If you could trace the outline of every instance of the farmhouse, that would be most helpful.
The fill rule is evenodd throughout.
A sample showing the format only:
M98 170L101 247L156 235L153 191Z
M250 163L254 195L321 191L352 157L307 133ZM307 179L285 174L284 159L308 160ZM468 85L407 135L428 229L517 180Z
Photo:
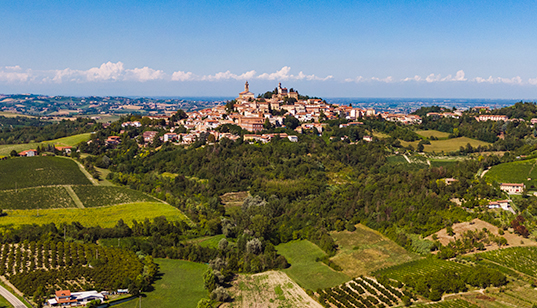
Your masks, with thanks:
M479 122L484 121L507 121L508 119L509 118L505 115L481 115L477 117L476 116L476 120Z
M26 150L19 153L17 154L20 156L25 157L29 157L36 156L37 154L37 150L33 149L29 149L31 150Z
M511 200L499 200L497 201L493 201L489 202L488 207L489 209L493 209L500 208L504 210L512 212L514 215L515 213L510 204Z
M55 149L58 151L63 153L64 151L66 154L70 154L71 152L72 147L68 146L55 146Z
M458 181L457 179L451 178L445 178L444 180L446 185L450 185L453 184L453 183Z
M159 133L155 131L147 131L143 133L143 136L144 142L148 142L149 143L153 142L155 136Z
M501 183L500 185L500 189L503 191L507 192L508 194L512 194L521 193L525 189L525 185L524 184L514 183Z
M70 290L55 291L55 299L49 299L47 302L50 307L54 307L63 306L61 307L70 306L76 306L85 305L89 302L93 300L103 301L105 296L95 291L75 292L71 293Z

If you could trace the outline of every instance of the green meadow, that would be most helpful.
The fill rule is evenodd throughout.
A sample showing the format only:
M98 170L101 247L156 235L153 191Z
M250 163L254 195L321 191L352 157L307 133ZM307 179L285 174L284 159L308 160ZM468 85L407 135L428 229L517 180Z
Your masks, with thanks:
M332 287L344 283L352 278L343 272L338 272L321 262L315 259L327 255L316 245L306 240L297 240L276 246L278 253L286 257L291 266L287 269L283 270L292 279L302 287L306 289L315 290L322 288Z
M75 146L81 142L89 141L91 133L83 133L85 134L80 134L62 138L46 141L39 143L12 144L0 145L0 155L6 155L4 156L10 155L11 151L14 150L18 152L31 149L35 149L39 146L42 146L50 144L52 145L67 146Z

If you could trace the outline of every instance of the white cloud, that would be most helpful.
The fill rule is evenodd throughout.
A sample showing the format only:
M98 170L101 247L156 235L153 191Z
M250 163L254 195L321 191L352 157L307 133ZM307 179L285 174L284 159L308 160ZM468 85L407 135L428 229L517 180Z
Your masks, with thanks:
M494 77L490 76L486 79L481 77L477 77L472 80L478 83L485 83L496 84L500 83L511 84L523 84L522 77L518 76L511 78ZM530 78L530 82L531 84L531 80Z
M30 72L17 72L2 70L0 70L0 81L3 81L9 83L25 82L29 80L31 76Z
M412 81L421 81L422 79L422 77L417 75L413 76L415 77L409 77L402 79L403 82Z
M389 77L383 78L372 77L371 80L376 81L388 83L390 83L394 82L394 80L392 76L387 76Z
M195 77L192 72L177 71L172 74L171 80L176 81L184 81L193 80Z
M163 71L161 70L156 70L149 68L147 66L142 68L137 68L130 70L126 70L125 77L126 80L134 80L138 81L143 82L151 80L163 79L165 75Z
M325 81L334 77L331 75L324 77L319 77L313 74L311 75L307 75L300 71L298 75L289 74L291 67L285 66L281 69L273 73L264 73L256 77L259 79L268 80L305 80L303 79L310 81L314 80L319 81Z
M528 81L529 84L533 85L537 85L537 78L530 78Z
M86 76L88 81L116 80L118 80L121 78L124 71L124 66L122 62L113 63L109 61L109 62L102 64L99 68L95 67L90 69L86 71L82 71Z
M256 72L254 70L250 71L247 72L240 75L235 74L231 73L229 70L225 72L220 72L213 75L205 75L200 78L200 80L205 81L211 81L226 80L233 79L238 80L251 79L255 76Z
M15 66L6 66L5 69L10 70L14 70L19 71L23 69L18 65Z

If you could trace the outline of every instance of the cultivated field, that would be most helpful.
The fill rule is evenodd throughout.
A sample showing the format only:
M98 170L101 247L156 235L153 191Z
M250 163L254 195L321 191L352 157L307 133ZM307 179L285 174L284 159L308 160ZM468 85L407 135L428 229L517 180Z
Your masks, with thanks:
M412 307L421 308L478 308L483 307L471 303L462 299L453 299L455 300L451 300L434 303L430 303L413 305ZM490 306L485 306L488 307L492 307Z
M466 137L458 137L460 138L455 138L443 140L432 140L430 145L424 145L424 152L436 152L438 153L443 152L447 153L459 150L461 146L465 148L468 143L473 147L490 145L490 143ZM401 140L401 144L406 147L409 145L411 145L416 149L418 145L419 141L410 142L402 141Z
M110 186L89 186L73 186L72 188L85 207L95 207L112 205L125 203L144 202L154 202L158 200L142 192L130 189L126 187Z
M22 188L55 185L89 185L91 183L81 171L76 163L72 160L60 157L41 156L37 157L28 157L14 158L0 161L0 190L6 190Z
M382 284L371 278L364 277L360 277L352 280L339 286L319 291L319 301L325 306L341 308L346 307L369 308L381 308L395 306L399 305L404 294L400 289L388 284Z
M292 279L305 289L315 290L319 288L325 288L335 286L351 279L352 278L342 272L338 272L321 262L316 262L316 258L327 255L316 245L306 240L298 240L276 246L277 252L286 257L291 266L283 271Z
M343 268L343 272L350 277L355 277L368 274L373 271L386 267L411 261L417 259L417 255L411 254L401 247L378 232L358 223L356 231L352 232L347 231L335 232L331 232L331 236L339 247L339 252L330 259Z
M182 212L170 205L158 202L140 202L138 203L122 204L113 206L81 209L77 208L63 209L47 209L39 210L38 217L36 210L7 210L7 216L0 217L0 225L43 224L53 223L57 224L66 223L79 222L86 226L92 226L111 227L115 226L118 220L121 219L131 226L133 218L140 222L146 218L151 219L161 216L165 216L169 220L183 220L190 221Z
M435 130L418 130L414 132L423 137L429 138L431 137L435 137L439 139L447 139L450 134L448 133L442 132Z
M466 268L466 266L461 264L449 261L442 260L432 257L427 258L413 261L375 271L373 274L376 275L383 275L389 278L394 279L402 282L405 276L426 275L433 273L441 269L449 269L453 271L457 271Z
M47 145L48 144L64 146L74 146L83 141L89 141L91 133L85 133L83 134L75 135L71 136L38 143L14 144L10 144L0 145L0 155L5 155L5 156L9 155L12 150L19 152L31 149L35 149L39 146Z
M183 308L191 308L195 307L200 299L204 298L208 298L208 292L204 289L203 274L207 269L207 265L187 261L164 259L155 259L155 263L159 264L159 271L163 275L153 283L154 290L146 293L147 296L141 299L142 307ZM139 299L115 306L118 308L139 308Z
M475 304L479 307L496 308L510 308L514 307L523 308L532 308L534 303L537 303L537 290L527 283L519 281L513 281L501 288L490 288L483 294L476 293L460 295L452 295L448 298L461 298Z
M0 208L5 210L8 209L12 210L17 209L21 210L28 209L39 209L62 208L71 208L76 207L76 205L64 186L56 186L54 187L39 187L0 191Z
M533 159L529 160L517 161L509 163L505 163L494 166L483 176L490 183L495 181L499 183L523 183L529 188L533 187L537 187L537 172L536 168L534 168L537 162L537 159ZM533 180L528 180L529 177Z
M480 252L479 257L492 261L500 265L537 278L537 247L511 247L498 250L481 253Z
M289 278L286 274L279 271L270 271L253 275L239 275L237 280L233 281L233 286L230 290L236 300L231 303L226 303L219 307L226 308L290 308L299 307L322 308L322 306L307 295L305 291Z

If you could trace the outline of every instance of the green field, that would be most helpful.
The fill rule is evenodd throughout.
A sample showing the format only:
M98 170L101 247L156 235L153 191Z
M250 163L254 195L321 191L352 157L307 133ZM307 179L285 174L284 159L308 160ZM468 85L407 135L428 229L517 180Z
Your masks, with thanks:
M158 200L142 192L130 189L126 187L110 186L89 186L72 186L73 189L85 207L95 207L112 205L125 203L144 202L154 202Z
M459 161L460 160L450 159L430 159L431 166L434 167L448 167L456 165Z
M466 267L466 266L454 262L441 260L433 257L429 257L422 259L413 261L375 271L373 274L376 275L383 275L396 280L402 281L405 276L414 275L426 275L431 274L438 270L443 269L450 269L456 271Z
M170 205L157 202L141 202L139 203L124 204L106 207L80 209L76 208L64 209L47 209L39 210L39 217L36 210L7 210L7 216L0 217L0 225L42 224L55 223L55 224L79 222L86 226L114 227L119 219L123 219L125 223L131 225L133 218L140 222L146 218L151 219L161 216L165 216L169 220L183 220L190 221L182 212Z
M492 167L484 176L487 182L491 183L495 181L499 183L523 183L529 188L533 187L531 186L537 187L537 168L534 167L537 161L537 159L533 159L529 160L526 160L500 164ZM528 178L533 179L528 182Z
M415 131L415 133L421 136L426 138L435 137L439 139L447 139L450 134L448 133L438 131L434 130L419 130Z
M0 145L0 155L6 155L6 156L10 154L12 150L19 152L31 149L35 149L39 146L47 145L48 144L66 146L74 146L81 142L89 140L91 133L83 133L85 134L80 134L62 138L52 140L39 143L15 144L10 144Z
M74 208L76 205L71 197L68 193L65 187L59 186L54 187L40 187L11 190L0 191L0 209L36 209L65 208Z
M461 146L465 148L468 143L472 145L472 147L482 146L486 146L490 145L490 143L465 137L458 137L460 138L455 138L443 140L432 140L430 145L424 145L424 152L435 152L439 153L443 151L443 152L447 153L459 150ZM402 141L401 140L401 144L406 147L409 145L411 145L416 149L418 145L419 141L410 142Z
M0 308L11 308L14 306L10 304L4 297L0 296Z
M60 157L42 156L37 157L28 157L14 158L0 161L0 190L16 189L21 188L54 185L89 185L91 183L81 171L77 164L72 160Z
M330 259L343 268L343 272L350 277L356 277L362 275L366 275L373 271L386 267L403 263L418 259L418 255L408 253L407 251L395 243L379 233L358 223L356 231L352 232L347 231L337 232L332 232L330 234L340 248L337 254Z
M278 253L286 257L291 266L283 271L292 279L305 289L315 290L319 288L324 288L336 286L351 279L352 278L342 272L335 271L322 262L315 262L317 257L322 257L326 255L318 246L306 240L298 240L276 246Z
M204 298L208 298L208 292L204 289L203 274L207 269L207 265L187 261L164 259L154 259L159 266L159 271L163 275L153 284L154 290L146 293L147 296L142 299L141 303L142 307L177 308L191 308L195 307L200 299ZM139 308L139 300L134 300L123 304L117 305L118 308Z

